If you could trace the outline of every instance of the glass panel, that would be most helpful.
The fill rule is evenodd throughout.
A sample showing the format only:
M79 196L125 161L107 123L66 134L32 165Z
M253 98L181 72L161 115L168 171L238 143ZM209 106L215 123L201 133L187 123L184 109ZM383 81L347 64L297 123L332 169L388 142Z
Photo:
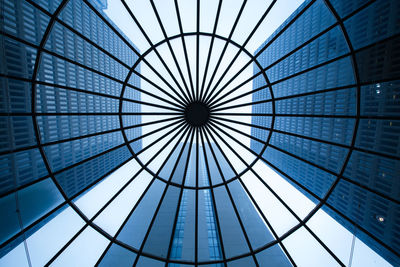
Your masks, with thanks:
M265 152L263 157L280 170L281 170L287 175L291 177L296 182L303 186L319 197L323 197L328 191L335 180L337 176L335 176L315 167L270 147L268 147ZM293 185L309 198L313 199L313 196L292 181L285 177L285 179L290 181ZM316 155L310 152L310 156L314 156ZM325 161L329 164L331 161ZM334 163L335 165L338 163Z
M72 208L68 207L43 226L36 232L26 240L29 252L29 255L32 266L44 266L84 225L84 221L80 218Z
M77 200L75 202L78 208L90 219L100 208L104 206L106 202L110 199L140 170L140 167L136 160L133 159L128 162L115 171L105 178L98 184L92 188ZM141 173L140 177L134 180L132 184L136 183L135 181L146 175L146 173Z
M89 226L64 250L62 254L57 257L53 263L53 265L60 266L93 266L97 261L107 246L109 242L105 237ZM82 258L81 255L86 255Z
M257 266L254 261L252 257L245 257L238 260L230 261L229 261L227 265L230 267L234 267L249 266L249 267L253 266Z
M346 30L348 34L354 49L357 49L386 38L400 32L399 28L394 26L391 22L400 15L400 11L398 7L398 3L395 1L385 1L381 0L377 1L353 16L348 20L345 23Z
M264 215L278 235L282 235L298 223L294 216L284 207L282 203L278 201L275 197L261 182L254 174L248 172L242 176L242 180L248 189L251 195L254 197L255 201L259 206Z
M4 256L5 257L0 258L0 265L3 266L11 266L15 265L23 267L29 267L28 259L24 245L24 243L22 243L19 245L13 250L9 253Z
M103 229L109 233L110 235L114 236L131 211L135 206L145 190L148 186L152 178L147 172L142 172L110 203L94 221L94 223L98 225Z
M239 254L250 252L248 247L242 230L234 210L232 204L225 187L217 187L214 191L215 197L215 201L218 213L218 218L221 230L222 240L223 245L225 252L226 257L232 257Z
M19 231L21 227L19 222L16 203L16 194L10 194L0 199L0 210L2 215L0 221L0 242L2 243L9 239Z
M261 246L274 240L274 238L263 219L242 186L237 180L233 182L229 183L229 187L232 197L237 208L243 224L253 249L256 249Z
M3 5L5 8L2 7L2 11L3 15L2 24L4 23L4 27L1 28L7 33L20 38L36 45L39 45L43 37L48 24L50 19L49 17L39 10L35 8L27 2L13 1L8 1ZM35 25L36 30L32 30L32 25ZM31 16L34 12L35 16Z
M387 40L381 43L375 44L365 49L363 49L356 54L356 59L360 75L360 79L362 83L371 83L375 84L376 81L385 80L397 80L399 76L398 75L399 71L395 68L387 68L386 66L398 65L397 64L400 56L394 53L387 52L385 53L381 51L396 51L399 49L400 37L399 35L395 35L395 37L387 39Z
M254 165L253 169L261 178L294 212L302 219L309 214L309 213L316 205L300 191L283 177L278 174L272 169L267 165L260 161L259 161Z
M354 151L351 156L344 174L345 177L374 191L385 195L396 200L400 200L400 189L399 172L400 164L399 160L396 160L357 151Z
M143 256L140 256L139 260L138 261L136 266L141 267L155 266L153 267L161 266L165 266L165 263L154 259Z
M353 236L350 232L321 209L306 223L310 228L343 263L348 264L351 257Z
M46 179L46 180L39 182L19 191L18 192L19 207L21 214L22 225L28 226L36 220L50 211L58 205L64 200L61 194L57 188L54 184L50 179Z
M205 164L207 161L210 174L211 181L212 185L218 184L222 182L223 181L222 179L215 160L213 156L212 152L208 143L206 144L205 145L206 154L205 159ZM203 141L206 142L206 140ZM204 151L203 154L204 156ZM207 184L209 183L208 181Z
M354 249L354 253L352 259L352 266L367 266L386 267L393 266L372 250L365 244L362 242L357 238L356 237Z
M359 125L357 135L356 146L365 149L369 151L374 151L386 154L387 155L400 157L400 148L397 147L397 135L400 131L400 124L398 120L385 120L381 119L377 120L373 119L361 119Z
M124 145L123 147L113 150L108 153L104 154L84 163L72 168L70 168L56 175L56 179L60 184L66 194L70 197L85 190L92 185L98 181L98 179L105 175L111 170L120 165L132 155ZM66 160L71 159L71 155L64 155ZM58 153L58 150L53 152L58 154L58 160L61 160Z
M281 247L277 244L264 250L255 255L261 267L262 265L264 263L268 263L268 265L273 266L287 267L291 267L292 265L287 257L284 253Z
M303 114L326 115L354 115L356 112L356 92L354 88L344 90L340 90L306 96L292 98L281 100L276 103L276 112L284 114Z
M390 222L396 221L400 212L400 205L354 184L346 181L342 179L337 185L333 191L327 202L332 207L338 212L327 211L332 217L341 222L341 224L354 233L361 240L369 245L373 249L383 256L386 255L387 259L395 256L374 239L378 239L391 249L399 250L399 245L396 240L392 238L395 230ZM353 227L354 223L365 231L358 230L356 232ZM368 235L364 231L369 233Z
M273 86L274 94L275 98L311 92L315 92L321 90L356 84L355 81L353 69L350 57L341 59L306 72L284 81L278 83Z
M45 147L46 154L49 161L54 171L57 171L64 168L98 154L108 150L114 147L123 143L123 138L120 132L111 133L102 135L98 135L65 143L58 144ZM62 160L60 155L72 155L69 157L63 157L64 160Z
M308 137L315 138L332 142L343 144L350 145L354 128L355 119L330 118L308 117L276 117L275 120L274 129L286 132L302 135Z
M399 105L400 97L400 80L396 80L388 82L375 83L361 87L361 100L360 107L362 115L379 115L396 116L400 111Z
M172 238L173 238L170 249L170 259L181 259L185 260L194 261L195 257L195 230L196 222L195 224L196 212L195 208L196 194L197 191L193 190L189 190L185 189L183 193L179 208L178 215L174 231ZM200 222L199 223L198 236L199 240L201 239ZM199 202L199 208L201 205ZM199 212L200 215L200 209Z
M311 42L304 47L289 56L272 67L267 72L268 77L272 83L273 82L313 67L319 64L321 64L349 52L342 32L339 25ZM290 50L285 51L289 52Z
M45 143L77 137L83 136L96 133L99 133L119 128L120 126L119 120L118 116L94 116L89 114L86 116L43 116L37 117L37 121L40 128L41 134L41 141ZM60 125L64 126L57 131L49 131L49 129L54 129L59 128Z
M288 252L298 266L340 266L320 244L313 237L304 227L301 227L283 241L284 246L287 248Z
M31 112L31 92L32 84L28 82L10 78L0 77L0 112ZM5 69L6 67L8 72L19 71L18 69L21 68L14 65L17 62L10 62L7 53L5 58L2 53L0 56L1 63L2 61ZM2 124L6 124L8 118L2 118ZM2 42L3 36L0 35L0 42ZM23 73L18 73L18 76L23 76ZM27 121L28 126L33 123ZM6 126L2 126L2 130L5 130ZM24 125L19 125L19 128L26 126ZM13 117L9 117L12 121ZM25 117L21 117L20 116L21 120ZM14 57L16 55L9 55ZM33 119L30 117L31 121Z
M200 190L198 194L198 237L198 257L200 261L215 260L222 260L222 251L221 234L219 226L219 209L215 209L215 201L213 191L209 190Z
M259 59L263 66L266 67L272 63L314 36L334 23L335 19L323 1L318 0L307 10L282 34L258 57L263 57L263 61ZM275 37L280 30L290 22L307 4L303 3L266 41L255 51L257 52L268 43L271 39Z
M132 266L136 258L136 253L135 253L113 243L99 264L99 266L103 267L114 266L122 267L127 266Z
M158 203L160 200L165 184L156 179L151 185L149 189L144 196L126 223L122 230L118 236L118 240L119 240L135 248L139 249L141 245L151 220L153 216Z
M47 175L47 170L45 166L40 153L38 149L32 149L23 151L20 152L7 154L0 156L0 165L2 170L0 174L0 191L2 194L10 191L17 188L18 186L22 186L34 181Z
M150 231L143 250L146 252L164 257L167 257L173 226L180 190L174 186L169 186L162 202Z

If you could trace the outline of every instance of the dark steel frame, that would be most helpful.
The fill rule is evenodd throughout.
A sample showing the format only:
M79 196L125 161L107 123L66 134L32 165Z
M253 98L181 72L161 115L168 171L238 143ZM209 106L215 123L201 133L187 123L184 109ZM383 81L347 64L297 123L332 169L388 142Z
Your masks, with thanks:
M4 193L0 197L15 193L22 189L46 179L51 179L64 198L63 202L1 245L2 248L18 238L63 207L72 207L85 222L84 226L47 264L51 264L89 225L111 241L98 261L99 264L112 244L117 244L137 254L135 265L141 255L168 263L176 263L200 265L216 263L221 263L225 265L230 261L250 256L258 267L256 254L278 243L292 264L297 265L281 241L301 227L305 228L336 261L341 266L345 265L306 224L321 207L325 206L330 208L385 248L400 258L400 253L394 250L332 206L326 202L340 180L344 180L395 203L400 204L398 200L343 176L351 155L353 151L359 151L400 161L400 157L357 147L355 143L360 119L382 119L400 120L397 116L362 116L360 110L360 94L361 86L384 81L361 83L356 60L356 53L376 44L388 40L383 40L357 50L354 49L344 26L344 22L376 1L369 1L342 19L328 0L323 1L336 19L336 22L264 69L256 58L296 21L317 0L312 0L295 16L255 55L248 52L245 47L273 7L277 0L272 1L244 43L239 45L231 39L247 2L244 0L228 37L219 36L216 32L223 0L219 1L212 33L200 32L200 1L197 0L196 32L183 32L178 0L174 0L180 34L168 37L153 0L149 1L165 39L157 43L153 43L125 1L121 0L127 11L149 44L149 49L142 54L87 0L82 1L139 57L134 65L130 66L58 18L64 7L68 4L69 0L63 0L54 13L50 13L32 0L25 1L48 16L50 20L39 46L4 32L0 34L36 49L37 55L33 74L31 79L3 74L0 77L30 82L32 91L31 112L21 113L1 113L0 116L32 116L37 145L0 152L3 155L38 148L47 169L48 175ZM218 211L213 200L223 259L215 261L198 261L197 250L194 262L170 259L172 243L183 191L185 189L196 190L196 220L199 190L209 189L214 200L214 188L221 186L225 187L246 240L250 252L230 258L226 258L218 217ZM339 25L350 52L343 55L271 83L266 75L266 71L337 26ZM123 81L45 49L45 45L55 23L58 23L130 71ZM122 85L121 95L115 96L41 81L37 79L41 57L43 53L51 55L95 73ZM119 113L36 113L36 85L44 85L119 100ZM272 86L281 82L343 58L351 58L355 84L278 98L274 97ZM340 90L344 90L356 87L356 115L276 114L274 102L286 99ZM42 143L41 135L37 120L38 116L71 116L69 115L90 116L114 115L119 117L120 127L104 131L47 143ZM355 119L353 134L350 145L342 144L274 129L274 123L277 116L341 118ZM44 149L47 146L119 131L123 134L124 143L57 171L52 170ZM128 148L132 156L70 198L66 195L55 176L63 172L124 146ZM279 133L346 148L348 151L340 172L334 172L282 149L269 143L273 133ZM337 176L327 194L321 198L261 156L268 146L331 174ZM73 200L131 159L137 160L141 167L136 174L90 219L74 204ZM145 169L154 177L113 237L92 221ZM140 248L134 248L118 240L118 235L156 178L166 185ZM252 167L259 159L315 198L320 203L302 220L260 176ZM247 171L251 171L265 186L288 210L298 221L297 225L281 236L277 234L246 186L240 177ZM168 254L166 258L144 252L143 249L169 185L181 188L168 250ZM257 248L253 248L247 234L228 186L229 183L237 180L241 184L268 226L276 240ZM211 115L209 123L202 127L192 127L184 122L184 107L194 101L202 101L211 107ZM199 153L203 153L210 186L199 186L197 179L196 186L185 186L185 180L192 148L196 145L196 178L199 170ZM163 146L152 158L145 163L139 158L140 154L165 138L170 138L170 142L177 139L176 143L156 172L147 167L151 162L157 159L168 143ZM273 112L268 114L220 112L224 110L253 105L271 102ZM215 39L226 41L223 50L207 86L205 82L208 72L211 54ZM205 69L205 73L201 82L199 75L199 40L201 36L211 38ZM228 45L236 46L239 50L232 61L211 89L212 84ZM265 79L266 85L230 99L221 101L260 74ZM153 116L168 114L171 118L128 126L124 126L123 119L124 115ZM186 68L189 75L189 83L187 83L177 59L170 41L180 37L184 49ZM272 120L270 127L265 127L224 118L224 116L270 116ZM267 88L272 98L257 102L245 103L233 106L223 106L233 101ZM250 58L246 65L224 85L219 85L242 51ZM126 130L165 122L171 123L132 140L127 139ZM261 71L229 91L223 91L253 62ZM161 170L183 138L185 140L173 169L168 179L159 176ZM171 85L145 58L151 52L155 52L176 85ZM188 57L185 38L196 37L196 62L197 70L193 79ZM183 85L182 87L157 49L167 43ZM170 98L166 99L128 83L132 74L136 75ZM170 112L141 112L131 113L123 112L124 101L167 110ZM234 128L225 123L258 128L269 131L267 140L261 140ZM178 184L171 181L185 147L189 147L182 184ZM263 148L260 153L256 153L232 136L228 131L237 133L263 144ZM127 89L138 91L163 102L163 105L125 98L124 94ZM217 184L212 184L206 146L212 154L224 182ZM165 133L140 151L134 151L130 143L149 136L159 131L165 131ZM211 142L215 144L234 172L235 177L224 177ZM136 70L142 61L164 82L161 86L156 84ZM221 142L247 166L244 170L236 170L220 144ZM249 163L231 147L229 140L241 146L255 156L255 160ZM196 224L196 249L198 236ZM387 39L398 37L393 35ZM171 92L165 90L165 85Z

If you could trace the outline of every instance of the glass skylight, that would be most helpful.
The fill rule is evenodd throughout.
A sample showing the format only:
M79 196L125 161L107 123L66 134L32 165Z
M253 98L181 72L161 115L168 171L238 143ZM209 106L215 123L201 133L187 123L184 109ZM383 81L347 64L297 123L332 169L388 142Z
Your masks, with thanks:
M395 1L329 1L315 0L299 1L132 0L110 1L98 0L10 1L1 1L2 24L0 44L3 50L1 76L4 88L2 114L5 145L0 151L4 172L1 189L0 266L201 266L396 266L399 262L399 240L396 236L400 211L397 180L400 160L398 145L398 83L395 72L387 69L368 74L368 60L379 45L395 46L399 30L379 20L380 27L389 29L376 37L372 26L363 28L357 23L374 13L386 11L388 18L396 18Z

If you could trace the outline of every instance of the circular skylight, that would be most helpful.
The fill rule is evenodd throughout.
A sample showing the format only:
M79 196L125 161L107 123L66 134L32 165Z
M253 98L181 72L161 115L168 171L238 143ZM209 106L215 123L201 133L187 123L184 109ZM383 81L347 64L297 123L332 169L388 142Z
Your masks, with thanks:
M363 146L364 130L378 123L396 124L398 119L389 114L368 115L362 105L367 93L386 94L388 80L378 83L364 77L359 65L364 47L374 45L377 39L360 45L351 28L353 18L373 8L376 4L355 5L347 12L338 1L309 1L293 4L282 1L109 1L107 10L101 10L104 1L75 0L51 1L47 4L26 0L21 8L38 19L36 39L4 32L5 38L30 46L23 49L24 74L2 76L25 83L31 95L25 97L27 109L22 112L9 109L6 116L21 118L30 130L29 142L1 153L5 155L33 150L25 159L34 165L32 177L27 183L14 177L14 188L2 190L2 197L17 208L15 219L19 226L4 234L1 253L4 261L15 262L15 255L24 255L21 260L33 266L48 264L104 265L177 266L198 265L211 266L348 266L362 266L363 260L371 259L381 266L396 262L399 255L391 242L373 231L394 219L383 210L365 216L364 221L353 214L363 214L363 203L356 196L361 193L397 206L399 199L382 189L363 182L360 162L397 161L398 153ZM120 26L118 18L108 19L118 13L126 23ZM391 176L390 171L383 170L380 177ZM288 12L278 19L279 12ZM15 193L15 199L6 199Z

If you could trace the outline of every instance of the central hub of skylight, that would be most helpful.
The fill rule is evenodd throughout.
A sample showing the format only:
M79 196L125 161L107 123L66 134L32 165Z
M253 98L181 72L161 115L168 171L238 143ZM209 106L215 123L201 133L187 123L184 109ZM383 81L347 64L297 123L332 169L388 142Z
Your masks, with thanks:
M195 101L188 104L185 108L185 118L188 124L194 127L200 127L206 125L209 119L210 115L210 110L208 106L204 103L199 101Z

